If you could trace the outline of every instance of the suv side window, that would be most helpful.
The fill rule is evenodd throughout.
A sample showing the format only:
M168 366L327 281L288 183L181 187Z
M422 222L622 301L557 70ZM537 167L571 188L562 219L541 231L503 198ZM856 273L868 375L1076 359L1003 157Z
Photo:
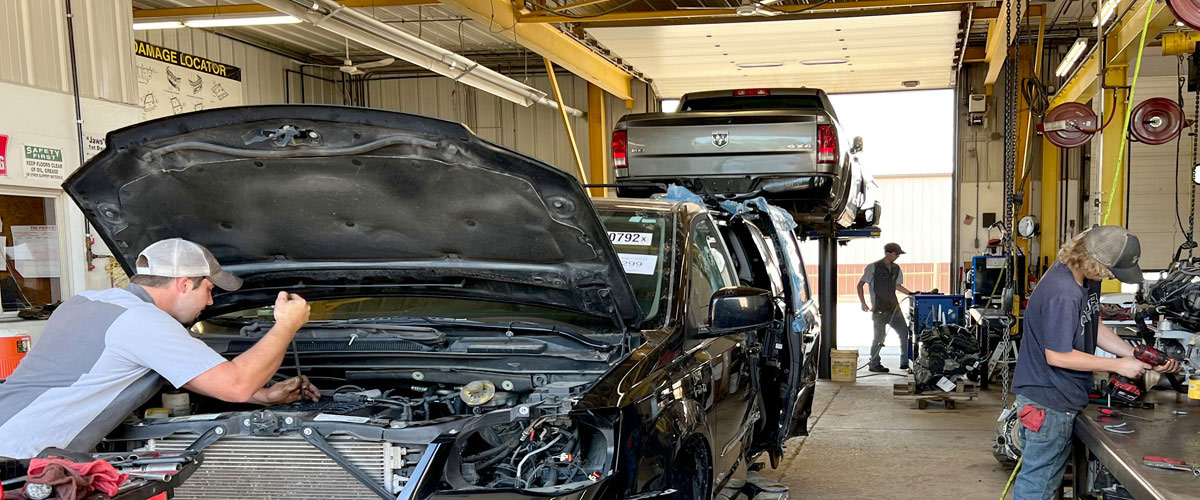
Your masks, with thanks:
M698 218L693 225L691 242L688 248L690 264L688 271L689 275L688 323L695 326L703 325L707 323L709 305L713 294L718 290L725 287L737 286L734 265L722 240L713 222L706 215Z

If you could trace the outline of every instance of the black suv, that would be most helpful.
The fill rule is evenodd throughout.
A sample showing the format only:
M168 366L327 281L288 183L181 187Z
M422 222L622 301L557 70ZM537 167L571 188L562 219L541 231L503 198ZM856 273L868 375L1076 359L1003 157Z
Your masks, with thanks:
M816 371L817 321L789 215L758 200L717 210L681 200L590 199L575 179L561 170L481 140L456 123L378 110L321 106L267 106L210 110L148 122L108 134L107 149L69 178L65 187L127 271L142 248L163 238L182 237L208 246L227 269L246 280L242 290L218 294L193 331L210 346L230 358L250 348L271 326L271 300L280 289L302 294L312 304L312 321L296 335L301 368L323 391L323 400L260 408L191 396L193 415L131 420L110 432L104 450L204 451L202 466L176 490L177 498L629 498L709 498L762 451L778 461L784 439L805 432ZM294 367L283 367L279 379L295 374Z

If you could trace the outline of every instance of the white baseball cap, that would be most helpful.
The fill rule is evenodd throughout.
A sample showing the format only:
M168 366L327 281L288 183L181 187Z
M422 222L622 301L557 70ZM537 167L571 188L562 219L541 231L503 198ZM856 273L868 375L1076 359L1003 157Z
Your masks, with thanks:
M238 290L242 285L241 279L224 270L210 251L203 246L177 237L156 242L148 246L139 254L135 265L137 274L142 274L167 277L206 277L217 287L229 291Z

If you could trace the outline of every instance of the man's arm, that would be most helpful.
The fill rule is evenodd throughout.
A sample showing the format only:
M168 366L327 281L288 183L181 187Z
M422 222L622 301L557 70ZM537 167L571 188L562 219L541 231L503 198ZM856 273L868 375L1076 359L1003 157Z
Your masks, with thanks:
M229 402L247 402L253 399L277 371L297 330L307 323L310 309L306 302L298 295L280 292L275 304L274 314L276 323L255 345L232 360L220 364L200 374L187 383L183 388Z
M902 285L897 285L896 290L907 295L914 295L914 292L911 291Z
M858 295L863 312L868 312L871 310L864 296L864 287L868 282L873 272L874 263L865 266L863 275L860 279L857 285L857 289Z
M1101 321L1098 326L1098 330L1097 345L1105 351L1121 357L1131 357L1134 355L1133 350L1133 346L1121 338L1108 326Z

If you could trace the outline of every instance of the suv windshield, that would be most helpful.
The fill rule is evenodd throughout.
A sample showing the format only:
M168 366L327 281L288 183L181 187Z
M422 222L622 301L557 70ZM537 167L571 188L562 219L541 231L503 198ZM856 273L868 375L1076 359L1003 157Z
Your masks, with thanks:
M627 277L643 312L642 328L648 329L660 326L670 298L666 291L670 285L671 267L673 263L674 232L667 229L674 227L671 213L598 208L601 221L608 232L610 239L620 258Z
M716 97L689 99L682 103L680 110L688 112L695 111L723 111L799 109L823 109L824 105L819 97L814 95L770 95L772 96Z

